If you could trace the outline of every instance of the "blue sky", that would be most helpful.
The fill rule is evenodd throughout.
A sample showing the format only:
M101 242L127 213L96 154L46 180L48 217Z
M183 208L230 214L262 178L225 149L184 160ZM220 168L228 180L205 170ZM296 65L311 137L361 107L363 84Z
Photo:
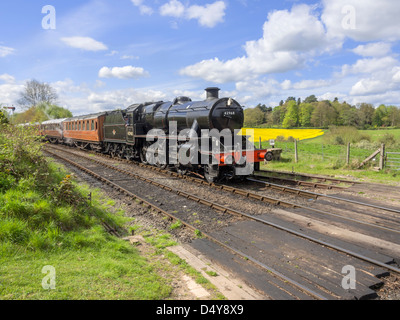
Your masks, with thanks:
M370 0L271 1L253 0L85 0L62 1L15 0L0 2L0 103L17 106L18 95L27 80L34 79L51 84L58 92L60 105L69 108L75 115L124 107L136 102L173 99L176 95L188 95L194 99L204 99L204 87L219 86L224 96L232 96L245 106L252 107L259 103L274 106L289 96L304 98L314 93L319 99L331 99L335 97L353 104L367 102L377 106L382 103L400 105L400 63L399 56L400 24L400 3L395 0L374 1ZM55 20L55 30L43 27ZM47 4L53 7L55 14L43 9Z

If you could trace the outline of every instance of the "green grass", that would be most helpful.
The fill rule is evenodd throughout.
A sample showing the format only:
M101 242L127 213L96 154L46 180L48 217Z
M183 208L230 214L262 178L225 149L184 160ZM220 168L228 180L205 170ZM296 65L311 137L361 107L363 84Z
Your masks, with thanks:
M168 297L172 289L166 280L154 272L152 265L147 262L145 258L140 256L136 250L128 244L116 241L109 242L97 249L92 247L78 250L67 250L59 252L40 253L26 252L17 253L12 256L2 257L0 261L1 269L1 278L0 295L2 299L70 299L74 300L87 299L162 299ZM42 268L47 265L54 266L56 273L56 285L54 290L45 290L42 286L42 281L46 274L42 274Z
M110 209L116 202L107 198L98 190L92 190L87 186L77 183L73 177L56 164L48 161L43 155L35 134L24 128L0 127L0 299L74 299L167 299L172 291L171 281L158 274L158 264L141 255L130 243L109 234L103 229L103 220L124 234L123 226L131 220L124 217L124 212L120 209ZM55 289L43 289L42 282L46 276L42 271L44 266L52 266L55 271ZM92 193L91 202L87 197Z
M99 190L91 190L86 186L78 185L73 181L74 190L84 198L87 193L92 192L92 206L85 202L85 208L65 205L56 206L51 199L36 191L30 191L17 187L0 194L1 207L0 212L0 299L155 299L165 299L171 294L172 288L168 281L155 272L155 265L140 255L136 248L132 247L129 243L108 234L101 225L102 219L114 226L120 226L127 222L120 211L113 215L106 210L114 202L104 199ZM54 266L56 273L56 286L54 290L45 290L42 286L42 279L47 275L42 273L42 268L47 265ZM64 171L52 170L52 174L64 176ZM56 165L49 165L54 169Z
M295 164L294 149L294 142L276 142L275 147L283 149L282 157L282 161L272 161L266 165L262 164L261 169L275 170L304 173L328 175L353 178L371 182L383 183L397 185L400 180L400 171L387 168L378 172L372 169L379 165L379 155L361 169L357 169L358 165L376 150L380 147L381 143L386 142L386 152L400 152L400 129L389 129L385 130L359 130L360 135L368 140L363 140L355 143L351 143L350 160L349 166L346 162L347 146L343 145L327 144L327 138L323 136L298 142L298 153L299 161ZM265 149L269 147L267 142L262 144ZM326 130L326 134L330 133Z

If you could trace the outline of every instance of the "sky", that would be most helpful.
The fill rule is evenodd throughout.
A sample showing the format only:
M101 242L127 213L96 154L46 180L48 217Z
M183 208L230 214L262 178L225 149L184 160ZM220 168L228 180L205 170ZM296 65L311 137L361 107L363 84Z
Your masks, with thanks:
M170 101L177 96L186 95L197 101L205 98L204 88L214 86L221 88L221 96L232 97L246 107L253 107L260 103L273 107L290 96L303 99L313 94L320 100L336 98L354 105L364 102L378 106L382 104L400 105L400 2L396 0L322 0L318 1L298 0L274 1L252 0L74 0L66 1L14 0L0 2L0 104L22 108L16 103L26 82L33 79L50 84L59 93L58 105L68 108L75 115L127 107L134 103L149 101Z

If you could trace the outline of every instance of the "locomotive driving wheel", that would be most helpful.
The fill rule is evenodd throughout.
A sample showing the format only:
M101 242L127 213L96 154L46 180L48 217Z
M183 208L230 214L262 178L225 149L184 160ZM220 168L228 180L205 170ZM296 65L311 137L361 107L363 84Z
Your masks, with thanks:
M209 165L204 165L204 169L203 167L204 173L204 177L208 183L213 183L217 182L218 178L218 170L219 169L215 170L215 166ZM217 167L218 169L218 166Z
M148 164L148 162L146 156L147 150L147 146L143 146L140 152L140 159L142 163L147 164Z
M174 166L176 170L179 175L185 175L189 172L188 171L187 169L183 169L185 168L179 164L175 164Z

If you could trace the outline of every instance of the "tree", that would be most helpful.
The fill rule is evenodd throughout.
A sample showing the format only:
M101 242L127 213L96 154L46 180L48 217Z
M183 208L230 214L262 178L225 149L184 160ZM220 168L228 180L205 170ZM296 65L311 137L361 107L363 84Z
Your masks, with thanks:
M338 118L337 123L338 125L351 126L355 126L359 123L358 114L358 113L355 107L353 107L345 102L341 103L343 104L337 103L335 103L334 106L338 114Z
M299 107L299 122L302 127L310 127L311 125L311 119L314 108L314 106L310 103L301 103Z
M312 114L311 121L311 122L314 127L326 127L332 124L336 123L337 116L337 112L336 111L332 106L329 101L319 101Z
M400 125L400 109L394 106L389 106L387 107L388 113L388 117L387 115L389 127L390 126L392 126L392 127Z
M365 128L371 126L372 124L375 109L372 104L362 103L359 106L359 113L360 125Z
M20 94L20 98L17 102L21 105L29 108L37 105L43 103L51 104L57 102L58 96L56 92L50 85L46 83L42 83L36 80L31 80L26 82L24 90Z
M272 115L273 124L275 125L279 125L283 122L287 109L287 107L284 103L284 105L275 107L273 110Z
M37 107L42 110L47 114L50 119L58 119L69 118L73 116L71 112L69 110L59 106L51 104L44 103L40 103Z
M285 104L286 104L291 101L296 101L296 98L294 97L288 97L286 100Z
M8 124L8 122L9 122L5 111L0 109L0 125L4 124Z
M290 102L289 100L287 107L287 111L285 115L284 119L282 123L282 126L286 128L290 128L295 127L298 125L299 119L299 109L297 104L295 100L291 100Z
M245 109L244 112L245 119L244 120L244 126L247 127L253 127L258 126L262 124L264 120L264 113L258 108L254 108L252 109Z
M384 125L387 118L388 112L388 111L385 105L381 104L375 111L373 117L372 122L374 126L380 127Z
M305 103L309 103L318 102L318 101L315 95L311 95L304 100Z
M27 110L21 113L15 114L14 122L17 124L22 123L32 123L41 122L45 121L50 119L49 118L46 114L44 110L33 106Z

